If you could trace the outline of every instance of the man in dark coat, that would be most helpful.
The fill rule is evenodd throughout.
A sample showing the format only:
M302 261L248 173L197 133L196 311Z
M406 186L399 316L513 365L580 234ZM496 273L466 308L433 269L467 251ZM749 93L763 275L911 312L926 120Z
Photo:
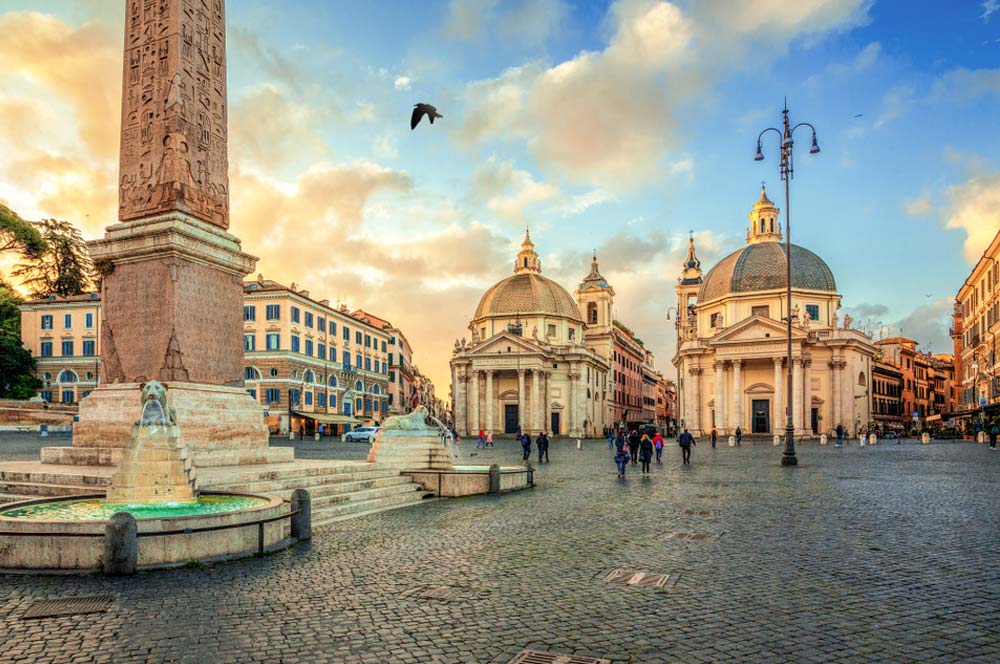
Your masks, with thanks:
M530 458L531 446L531 440L529 434L525 432L521 436L521 443L523 451L523 455L522 459L526 462Z
M538 454L538 461L540 465L543 461L543 455L545 463L549 462L548 454L549 444L549 440L545 432L541 432L536 439L536 443Z
M636 465L638 459L640 436L636 430L632 430L629 435L629 443L631 455L631 461L632 465Z
M695 443L694 437L689 432L686 427L679 438L679 445L682 450L682 460L684 465L690 465L691 445L692 447Z

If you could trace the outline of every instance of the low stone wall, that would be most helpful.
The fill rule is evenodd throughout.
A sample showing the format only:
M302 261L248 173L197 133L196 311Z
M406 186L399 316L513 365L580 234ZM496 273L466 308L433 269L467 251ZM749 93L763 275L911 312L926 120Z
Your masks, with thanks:
M407 470L402 473L420 485L424 490L433 492L440 497L456 497L485 494L489 493L489 470L484 466L482 469L445 471L431 470ZM500 493L530 488L529 473L521 468L500 468Z
M43 424L53 426L63 426L72 425L74 416L78 414L79 410L77 405L63 404L51 404L47 402L6 399L0 399L0 426L9 427L17 427L21 426L36 428Z

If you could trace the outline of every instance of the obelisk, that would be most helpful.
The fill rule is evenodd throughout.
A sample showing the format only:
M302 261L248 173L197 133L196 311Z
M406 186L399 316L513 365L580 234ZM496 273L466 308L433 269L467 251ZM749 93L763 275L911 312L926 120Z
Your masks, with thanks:
M195 456L232 457L265 461L267 442L267 431L259 404L243 390L243 278L253 270L257 259L241 251L240 239L229 233L225 19L223 0L126 0L120 163L119 223L108 227L103 238L87 244L102 278L101 385L80 403L80 421L74 428L73 448L52 448L42 460L73 463L114 463L125 445L139 408L139 385L153 379L166 383L185 442Z

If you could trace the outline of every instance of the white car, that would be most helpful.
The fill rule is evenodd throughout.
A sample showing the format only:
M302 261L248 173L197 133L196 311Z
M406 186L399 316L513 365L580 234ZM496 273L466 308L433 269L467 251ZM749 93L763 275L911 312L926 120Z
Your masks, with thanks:
M357 427L345 434L345 442L364 442L373 443L380 429L379 427L366 427Z

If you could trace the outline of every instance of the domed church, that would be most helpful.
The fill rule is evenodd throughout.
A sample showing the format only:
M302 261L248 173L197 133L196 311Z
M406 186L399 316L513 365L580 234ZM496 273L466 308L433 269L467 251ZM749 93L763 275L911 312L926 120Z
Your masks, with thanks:
M782 434L785 428L787 357L786 249L779 221L779 212L762 187L760 196L750 212L745 247L723 258L703 276L692 236L676 289L678 297L677 352L672 361L679 371L679 405L683 424L696 435L708 434L714 425L722 436L732 434L738 426L746 434ZM831 269L818 255L802 247L791 244L793 347L793 421L797 436L811 436L834 431L839 423L851 434L869 421L871 397L869 387L875 349L870 338L852 327L849 315L840 324L838 313L842 301Z
M602 431L607 424L610 363L601 341L612 324L613 290L600 275L595 258L590 275L581 283L579 303L560 285L542 275L542 264L527 231L511 275L490 287L482 297L469 324L471 343L456 341L451 363L453 410L456 431L465 436L476 434L480 428L498 435L524 431L534 434L544 431L554 435L582 436Z

